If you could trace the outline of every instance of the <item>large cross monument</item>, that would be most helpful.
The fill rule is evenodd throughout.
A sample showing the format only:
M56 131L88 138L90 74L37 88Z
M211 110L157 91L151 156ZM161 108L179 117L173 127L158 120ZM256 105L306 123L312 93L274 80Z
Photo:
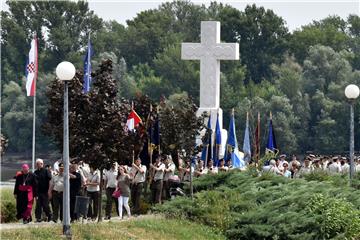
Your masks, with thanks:
M239 43L220 43L220 22L216 21L201 21L201 43L182 43L181 58L185 60L200 60L200 107L197 114L200 115L205 111L211 114L211 120L212 128L215 129L216 123L217 113L219 113L219 123L222 130L222 136L223 148L225 147L225 143L227 132L222 128L223 124L222 117L222 111L220 107L220 60L239 60Z

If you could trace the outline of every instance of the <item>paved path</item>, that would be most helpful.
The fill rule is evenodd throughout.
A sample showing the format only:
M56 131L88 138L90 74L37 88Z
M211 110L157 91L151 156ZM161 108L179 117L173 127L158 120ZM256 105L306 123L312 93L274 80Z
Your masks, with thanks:
M62 226L62 223L58 222L59 223L49 222L44 222L38 223L32 222L28 224L24 224L20 221L16 223L12 223L0 224L0 231L7 230L15 229L30 228L38 228L47 227L58 226ZM155 215L150 214L146 215L140 215L136 217L127 218L120 220L120 218L118 217L114 217L110 220L105 220L101 221L104 223L109 222L134 221L133 220L147 219L162 218L162 216L160 215ZM89 221L85 220L83 224L96 224L99 222L95 221ZM78 222L75 224L79 224L82 222Z

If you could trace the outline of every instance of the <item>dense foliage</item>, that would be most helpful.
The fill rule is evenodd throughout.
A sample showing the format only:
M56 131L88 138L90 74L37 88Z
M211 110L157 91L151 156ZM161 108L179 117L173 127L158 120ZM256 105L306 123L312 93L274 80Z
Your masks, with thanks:
M241 147L246 112L250 112L250 128L254 130L257 112L261 112L261 141L264 146L266 138L265 131L269 112L272 110L280 151L302 153L308 150L325 153L341 153L347 150L348 128L348 109L343 90L348 83L360 84L360 17L350 14L346 20L336 16L330 16L318 21L314 21L292 32L287 29L284 20L272 11L251 4L241 11L230 6L214 2L208 6L195 4L188 1L174 1L161 4L158 8L141 12L124 26L114 21L105 22L90 10L87 2L53 2L29 1L25 2L8 1L9 12L2 11L1 68L3 96L2 102L4 134L9 140L9 151L18 152L31 151L31 139L32 98L26 97L23 71L32 35L35 31L39 39L39 78L37 86L37 127L47 121L46 114L48 100L45 95L45 89L54 78L53 71L58 62L65 60L73 62L78 70L84 66L82 61L89 31L94 49L93 66L99 66L102 59L113 59L113 77L116 81L115 85L118 90L118 98L134 98L137 92L148 96L157 103L162 95L166 97L185 92L198 104L199 94L199 61L183 61L180 57L180 42L200 42L200 20L221 20L221 41L240 43L240 61L222 61L221 66L221 106L224 111L224 123L228 122L230 110L234 107L237 120L238 137ZM37 151L54 150L54 142L37 130ZM355 112L355 123L359 123L358 103ZM360 129L356 127L355 140L360 138ZM355 141L355 149L359 149L360 142Z
M214 227L225 233L228 239L285 239L360 239L360 190L348 187L345 180L339 187L334 184L340 178L346 178L340 176L321 181L308 181L304 179L292 179L266 174L259 177L253 177L247 172L232 172L202 177L193 183L197 192L193 201L189 198L183 197L173 200L155 208L156 212L164 213L170 217L190 219Z

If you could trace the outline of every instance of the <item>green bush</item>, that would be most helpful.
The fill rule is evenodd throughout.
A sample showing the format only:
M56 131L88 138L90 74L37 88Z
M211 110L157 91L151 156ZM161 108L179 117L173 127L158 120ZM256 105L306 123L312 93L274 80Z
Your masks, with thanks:
M190 219L217 228L226 235L228 239L327 239L331 238L346 239L354 239L359 238L359 230L360 191L350 187L347 181L341 181L335 184L335 180L347 178L323 175L319 176L314 175L305 179L290 179L270 174L264 174L258 177L253 177L251 172L232 172L202 177L193 182L197 192L192 202L189 198L177 198L153 209L156 212L164 213L168 216ZM322 199L325 204L321 204Z
M1 223L4 223L13 222L17 221L16 216L16 202L14 197L12 194L12 190L10 189L1 189L1 209L0 214Z

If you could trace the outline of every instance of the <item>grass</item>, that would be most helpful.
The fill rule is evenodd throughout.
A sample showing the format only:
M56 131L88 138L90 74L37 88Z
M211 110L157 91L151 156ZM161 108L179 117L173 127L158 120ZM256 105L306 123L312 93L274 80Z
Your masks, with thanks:
M209 227L188 221L183 220L165 219L161 217L149 217L151 218L140 219L136 219L128 221L84 224L73 224L72 227L73 239L96 240L114 239L127 240L154 239L158 240L167 239L177 239L181 240L192 239L206 240L217 239L227 239L222 235L217 233ZM28 240L37 239L49 240L64 239L62 235L62 225L52 225L46 226L39 228L32 227L19 229L5 230L1 230L1 239L7 240L26 239Z

